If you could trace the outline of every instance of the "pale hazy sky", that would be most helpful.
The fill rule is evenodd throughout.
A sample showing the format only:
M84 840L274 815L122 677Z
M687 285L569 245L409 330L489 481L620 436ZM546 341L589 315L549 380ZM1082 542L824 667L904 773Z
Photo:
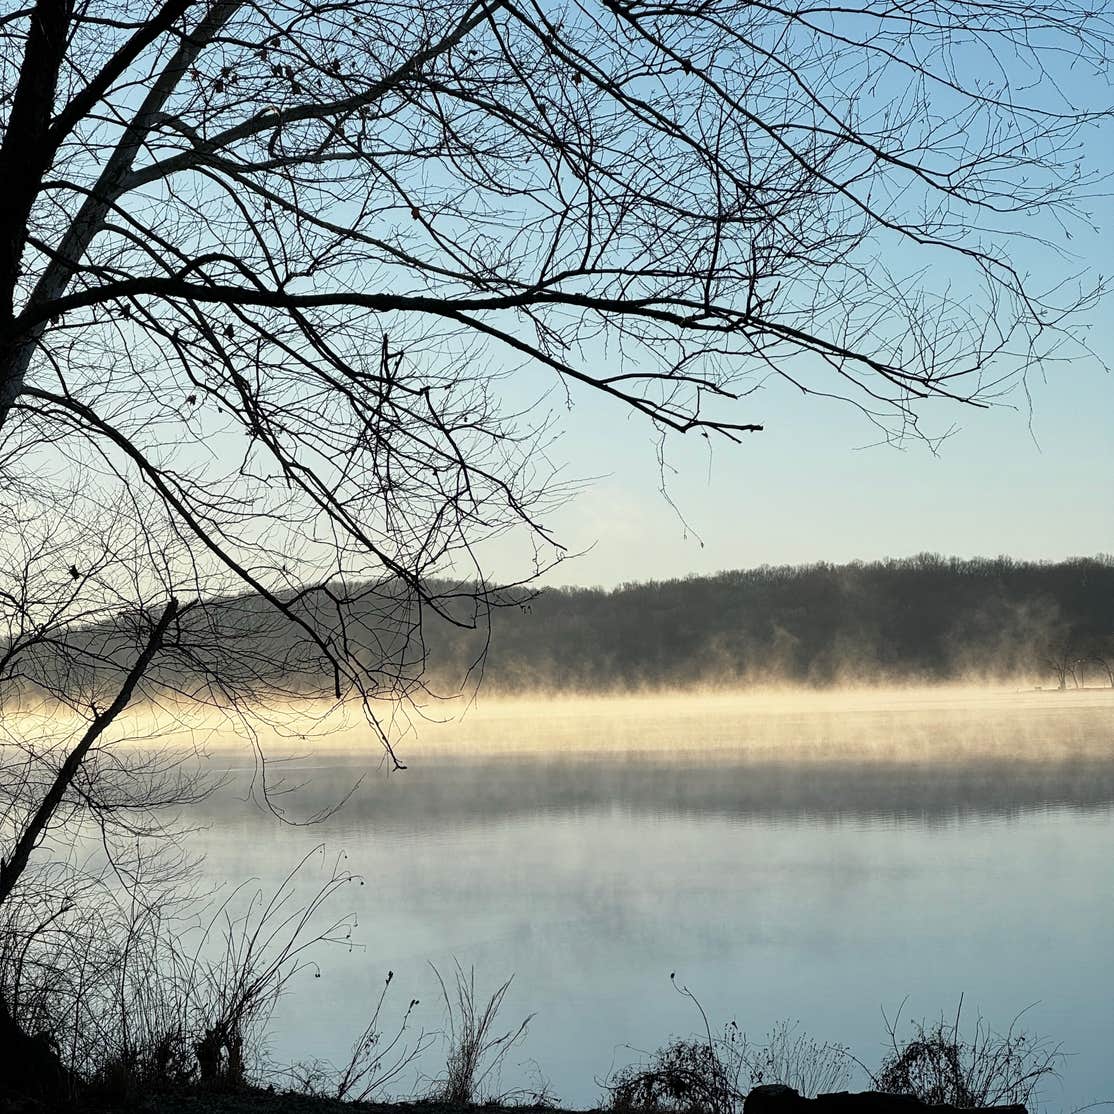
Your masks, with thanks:
M627 580L661 579L771 563L866 560L930 551L962 556L1006 554L1032 560L1114 552L1114 378L1102 365L1114 365L1113 299L1109 296L1091 323L1089 342L1099 355L1049 367L1028 377L1032 408L1020 389L1004 404L988 410L934 403L926 412L930 429L959 428L935 452L917 441L900 448L876 444L877 432L854 408L821 398L803 396L775 379L742 403L739 420L764 422L766 429L737 445L676 438L670 442L670 495L692 529L688 531L660 491L654 436L645 421L603 398L577 394L554 453L571 477L597 477L582 494L544 520L571 551L591 550L543 578L546 583L611 586ZM1102 230L1080 261L1097 270L1114 252L1114 202L1104 198L1093 213ZM503 543L491 551L495 574L511 574L522 551Z
M875 437L872 427L851 409L820 399L798 397L774 385L753 397L753 412L767 427L738 446L720 445L709 454L704 441L689 448L674 441L671 495L700 539L687 532L659 491L653 441L643 423L595 402L581 404L561 455L604 476L549 520L572 550L595 544L591 552L556 569L551 582L610 585L626 580L665 578L762 564L869 559L933 551L966 556L1003 554L1036 559L1114 551L1114 379L1093 360L1050 371L1047 382L1031 378L1032 416L1022 394L1014 400L1018 409L956 410L957 432L933 455L925 445L862 447Z
M962 556L1006 554L1030 560L1114 552L1114 372L1114 293L1109 293L1085 319L1087 343L1096 353L1036 369L1026 380L1032 405L1021 388L992 410L934 403L922 410L929 430L958 429L934 454L925 444L877 445L878 432L850 406L800 394L776 378L740 405L736 420L763 422L766 431L748 436L740 446L675 437L670 443L670 495L691 528L688 532L661 492L653 432L644 420L587 391L575 395L554 455L573 477L598 476L585 492L545 520L571 551L592 549L544 578L547 583L613 586L624 581L669 578L758 565L898 557L925 551ZM1109 275L1114 254L1114 197L1094 195L1087 206L1094 231L1081 224L1068 233L1037 213L1025 214L1025 229L1063 246L1067 257L1034 241L1015 241L1010 260L1040 288L1070 274ZM1079 148L1083 165L1114 180L1114 126L1108 125ZM1112 98L1108 74L1075 75L1077 100L1092 106ZM496 573L512 573L511 545L493 551ZM927 283L938 288L949 280L947 273L929 273Z

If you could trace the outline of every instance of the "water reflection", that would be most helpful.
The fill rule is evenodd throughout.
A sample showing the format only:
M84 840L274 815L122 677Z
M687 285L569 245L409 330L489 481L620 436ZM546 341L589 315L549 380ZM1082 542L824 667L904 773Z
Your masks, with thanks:
M1114 803L1114 761L1084 758L1045 762L1030 759L986 760L944 765L855 762L784 762L663 760L635 755L625 757L556 759L524 756L481 759L432 759L389 779L372 770L334 820L348 830L361 828L382 832L425 830L505 822L508 818L620 809L654 817L687 816L784 819L887 818L931 822L961 817L1006 815L1063 806L1084 810L1105 808ZM292 816L311 815L340 800L363 773L351 758L324 765L319 755L314 761L292 761L276 785L289 790L277 803ZM213 819L241 814L249 780L242 776L210 803Z
M229 785L207 804L210 828L201 838L212 879L276 879L311 845L324 839L368 880L352 897L366 950L331 956L319 980L295 990L276 1016L275 1058L342 1057L387 969L395 970L400 999L422 998L429 1028L439 1023L428 962L475 964L482 982L515 972L507 1023L536 1010L530 1043L508 1072L510 1085L529 1075L527 1056L537 1060L562 1100L588 1106L599 1097L595 1080L631 1055L624 1044L648 1049L696 1023L667 981L678 969L715 1018L734 1018L758 1035L780 1018L798 1018L818 1037L846 1042L866 1061L878 1059L881 1006L893 1010L908 994L913 1017L953 1009L960 993L998 1026L1035 1001L1029 1024L1070 1051L1062 1092L1045 1096L1054 1110L1114 1096L1114 1024L1107 967L1114 938L1114 747L1109 703L1085 709L989 710L939 708L740 717L725 706L705 714L610 717L595 708L547 718L501 712L463 741L413 744L406 773L387 777L364 752L317 750L271 769L300 789L279 800L296 816L333 804L364 773L366 778L346 806L323 826L287 827L244 800L251 772L217 752L213 768L237 767Z
M388 777L375 744L343 730L306 743L300 755L286 739L267 746L269 783L291 816L311 816L343 799L358 779L362 783L343 811L346 826L372 825L384 831L491 822L509 817L620 808L641 814L789 818L854 816L933 820L975 815L1005 815L1051 807L1102 808L1114 801L1114 693L1093 692L1072 697L1046 693L945 699L938 694L851 697L841 694L759 701L727 696L571 701L493 705L460 721L428 725L402 744L410 769ZM237 755L231 768L240 797L258 774ZM235 792L213 802L222 814L239 809ZM229 768L229 757L218 750L210 759L213 770Z

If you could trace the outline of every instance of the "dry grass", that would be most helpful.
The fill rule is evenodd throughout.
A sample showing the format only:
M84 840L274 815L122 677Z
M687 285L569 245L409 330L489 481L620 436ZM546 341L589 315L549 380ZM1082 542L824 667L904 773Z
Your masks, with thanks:
M411 999L400 1022L385 1033L381 1027L382 1012L395 975L389 970L366 1027L354 1043L347 1061L340 1069L327 1061L321 1060L293 1065L287 1073L296 1090L303 1094L327 1098L340 1102L365 1102L384 1098L384 1089L401 1075L429 1046L430 1042L423 1030L417 1030L412 1042L408 1039L410 1018L419 1003L417 999Z
M240 887L202 920L181 910L192 905L188 893L146 901L120 900L112 890L96 890L46 916L41 910L13 905L0 929L0 997L22 1033L44 1033L76 1088L107 1098L127 1098L153 1090L201 1085L207 1088L236 1087L248 1081L270 1013L291 978L302 970L317 973L308 951L321 943L345 938L349 922L324 920L323 908L353 876L334 868L307 901L296 897L311 859L322 855L320 848L306 856L269 896Z
M517 1026L498 1034L496 1019L514 976L508 978L484 1001L477 995L474 968L467 971L456 961L451 991L438 968L432 967L440 985L447 1016L446 1042L448 1047L444 1074L434 1082L429 1100L452 1105L465 1105L506 1099L509 1095L492 1093L491 1085L497 1080L506 1054L524 1037L532 1014Z
M762 1044L752 1044L733 1020L725 1024L719 1036L714 1036L706 1013L693 992L670 976L672 984L698 1011L704 1030L702 1037L675 1038L638 1064L618 1070L604 1085L609 1107L616 1111L679 1114L740 1114L749 1089L760 1084L781 1083L808 1097L834 1089L846 1082L851 1061L846 1047L816 1041L787 1021L775 1026Z

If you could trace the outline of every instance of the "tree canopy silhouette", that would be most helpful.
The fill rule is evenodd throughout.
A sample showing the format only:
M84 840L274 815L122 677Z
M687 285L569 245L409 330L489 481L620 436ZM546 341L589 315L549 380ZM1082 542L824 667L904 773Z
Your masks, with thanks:
M497 692L618 692L706 686L951 683L968 681L1055 684L1060 688L1114 685L1114 559L1107 556L1054 563L1033 563L1002 558L965 560L924 553L914 558L865 563L765 567L605 589L547 589L521 611L501 611L495 618L491 649L485 664L485 685ZM430 668L444 678L456 676L476 653L475 634L444 626L428 638L434 648Z

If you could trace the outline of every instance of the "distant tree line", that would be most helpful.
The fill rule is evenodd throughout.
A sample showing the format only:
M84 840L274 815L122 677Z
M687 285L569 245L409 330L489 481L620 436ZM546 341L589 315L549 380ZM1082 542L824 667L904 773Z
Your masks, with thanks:
M440 581L428 587L445 603L446 616L409 613L406 584L376 586L365 593L350 585L343 613L327 588L283 598L288 612L325 633L327 644L358 631L360 643L349 651L369 692L392 697L400 664L414 678L412 694L421 701L423 690L444 696L482 683L485 692L605 692L705 685L893 683L1010 679L1062 689L1114 685L1114 557L1107 555L1048 564L1002 558L966 560L923 554L908 558L866 563L772 566L606 588L567 587L503 592L490 612L489 629L475 621L475 585ZM242 691L258 685L291 699L316 693L315 660L296 624L282 623L259 598L245 595L201 600L192 613L175 618L181 637L205 652L167 654L147 670L151 687L195 699L220 701L212 676L236 677ZM127 615L70 632L64 656L45 642L35 656L35 688L70 694L86 685L80 662L109 660L122 654Z
M551 588L518 608L500 610L494 617L490 646L483 664L485 687L497 690L620 690L706 683L749 684L784 681L817 686L853 681L941 681L968 678L1023 678L1060 688L1114 684L1114 557L1107 555L1050 563L1022 562L1005 557L966 560L923 554L911 558L867 563L766 566L714 575L602 588ZM458 630L427 631L432 675L447 684L477 656L477 641Z

